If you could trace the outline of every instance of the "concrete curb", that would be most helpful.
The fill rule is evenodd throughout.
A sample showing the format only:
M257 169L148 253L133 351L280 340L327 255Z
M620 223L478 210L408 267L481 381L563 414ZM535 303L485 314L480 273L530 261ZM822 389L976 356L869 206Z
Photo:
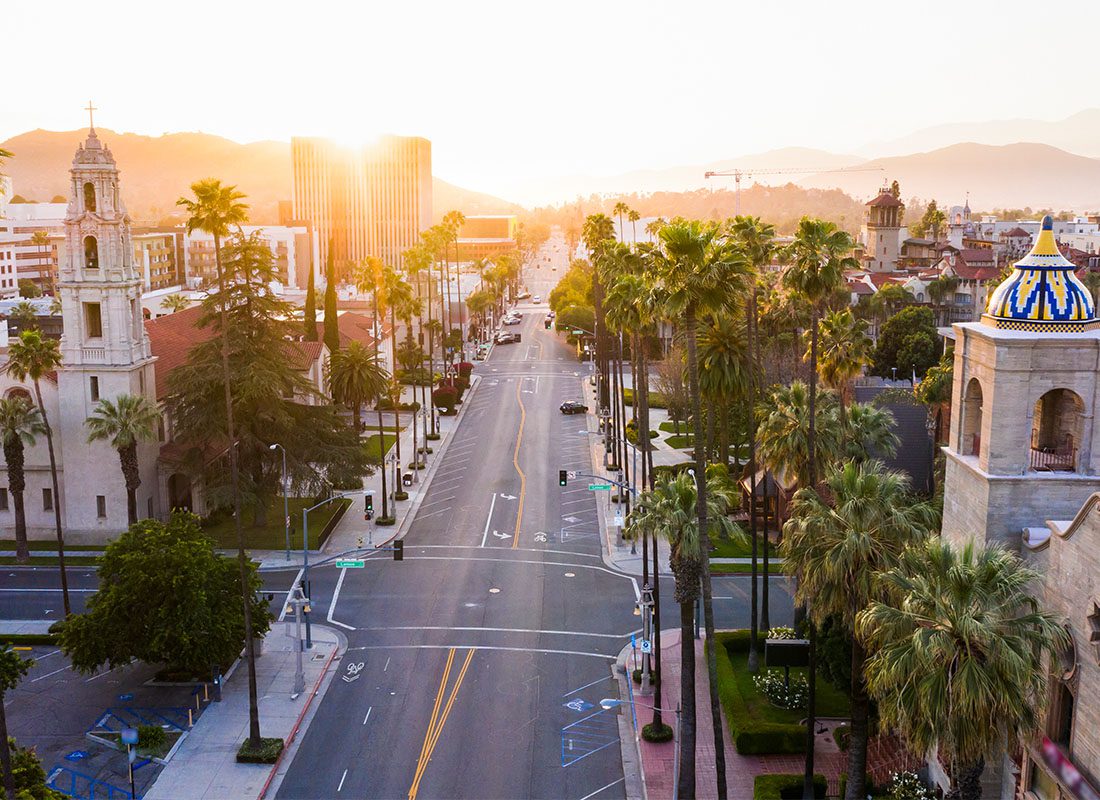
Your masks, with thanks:
M625 704L632 693L627 682L631 679L627 665L632 646L628 645L618 655L615 662L611 667L612 677L617 681L620 697L624 702L617 717L619 732L621 756L624 778L625 797L629 800L646 800L647 792L638 736L639 732L634 730L630 721L629 706Z

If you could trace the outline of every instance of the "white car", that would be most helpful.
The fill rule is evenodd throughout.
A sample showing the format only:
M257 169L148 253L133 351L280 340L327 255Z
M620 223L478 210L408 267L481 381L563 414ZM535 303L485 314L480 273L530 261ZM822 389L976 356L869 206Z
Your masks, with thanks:
M532 302L536 304L541 303L541 297L540 295L536 295L532 298Z

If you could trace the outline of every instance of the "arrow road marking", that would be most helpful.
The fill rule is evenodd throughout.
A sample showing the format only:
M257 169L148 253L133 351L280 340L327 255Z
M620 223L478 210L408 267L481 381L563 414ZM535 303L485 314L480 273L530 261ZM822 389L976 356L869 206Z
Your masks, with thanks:
M580 518L573 516L568 516L563 518L564 521L570 523L575 523L581 521Z
M517 499L516 496L511 495L502 493L499 496L504 499L509 500L513 500Z
M493 530L493 535L498 538L503 539L511 538L512 536L511 534L503 533Z

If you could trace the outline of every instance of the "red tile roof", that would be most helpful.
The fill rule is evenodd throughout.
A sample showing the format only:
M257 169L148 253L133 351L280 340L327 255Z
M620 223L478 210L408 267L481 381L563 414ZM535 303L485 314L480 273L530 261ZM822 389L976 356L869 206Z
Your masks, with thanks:
M850 292L857 295L870 295L874 294L874 290L864 282L860 281L850 282L847 287Z
M353 341L357 341L369 349L375 349L377 344L374 334L374 318L354 312L345 312L339 314L337 318L341 346L345 345ZM324 322L317 322L318 339L323 339L324 333ZM388 324L384 322L380 327L380 335L384 337L388 335L389 331Z
M866 206L871 207L900 207L904 205L901 201L888 191L883 191L875 198L867 203Z
M981 248L966 248L960 251L959 256L971 266L983 265L996 262L996 256L993 250Z
M1015 227L1004 234L1005 237L1014 238L1026 237L1030 239L1030 234L1025 230L1019 227Z

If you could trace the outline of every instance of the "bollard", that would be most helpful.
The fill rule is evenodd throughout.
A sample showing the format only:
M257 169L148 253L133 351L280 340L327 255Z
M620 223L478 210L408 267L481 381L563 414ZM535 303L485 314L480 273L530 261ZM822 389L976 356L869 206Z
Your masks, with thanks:
M188 726L189 728L193 727L193 720L192 711L189 707L188 710Z
M204 698L203 696L204 701L210 702L209 701L209 695L208 691L209 687L209 684L205 683L204 684Z

